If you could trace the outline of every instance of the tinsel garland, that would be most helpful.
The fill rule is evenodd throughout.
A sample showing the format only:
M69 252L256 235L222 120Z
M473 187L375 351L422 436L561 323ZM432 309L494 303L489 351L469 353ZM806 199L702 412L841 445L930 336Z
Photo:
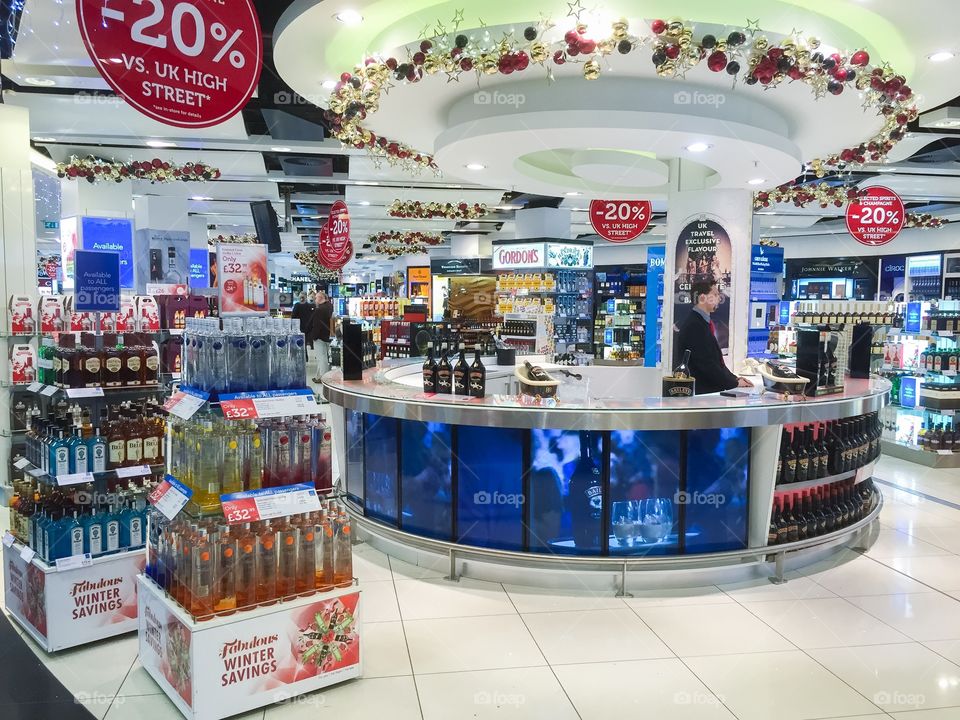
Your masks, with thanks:
M333 135L346 145L369 151L373 156L414 172L427 168L439 172L433 157L395 140L377 135L362 125L368 114L378 112L381 96L397 83L418 83L426 76L443 72L451 82L468 72L479 81L482 75L510 75L540 64L552 81L552 64L583 63L583 78L596 81L601 75L600 59L615 52L626 55L648 44L658 77L685 78L688 72L704 62L710 71L730 75L732 81L772 88L786 81L807 83L817 100L828 94L841 95L848 87L864 93L864 109L873 109L885 119L881 130L863 143L809 162L817 177L826 176L828 166L840 169L882 160L905 135L907 124L918 116L910 86L886 63L874 66L866 49L824 55L819 37L801 37L797 30L776 43L760 32L759 20L749 20L746 26L732 31L725 37L706 34L695 40L693 26L681 20L652 20L639 36L631 33L627 18L617 19L603 35L592 37L579 15L585 10L578 1L570 4L570 27L559 40L545 41L542 35L555 24L547 18L524 29L522 39L506 32L499 41L480 42L457 31L464 18L461 10L455 16L451 33L439 21L433 39L423 39L417 48L407 48L406 59L369 57L352 72L343 72L331 95L325 116Z
M341 273L336 270L331 270L321 265L318 256L314 253L303 251L295 253L294 257L307 271L310 275L318 281L340 281Z
M395 258L409 254L423 254L430 248L442 244L442 236L435 234L416 231L404 231L402 232L383 232L372 235L368 238L368 242L363 245L363 249L372 249L375 254L385 255L391 258Z
M128 180L147 180L153 183L180 182L201 182L220 179L222 173L219 169L200 163L189 163L179 165L156 158L151 161L135 161L127 162L107 161L91 156L81 159L73 157L69 162L56 164L58 178L74 180L86 180L91 183L104 181L119 183Z
M398 199L389 206L388 213L391 217L410 219L430 219L443 218L451 220L470 219L480 219L489 213L486 204L469 204L462 201L456 204L452 203L440 203L436 202L424 203L417 201L402 201Z
M219 235L215 238L209 240L208 244L214 245L221 244L259 244L260 240L256 234L246 233L248 234L236 235Z

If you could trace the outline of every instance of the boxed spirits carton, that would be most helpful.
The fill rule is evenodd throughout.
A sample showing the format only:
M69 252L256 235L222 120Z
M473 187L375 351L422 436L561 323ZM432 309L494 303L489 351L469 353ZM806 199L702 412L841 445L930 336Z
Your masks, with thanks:
M20 334L31 335L36 332L36 321L33 315L33 302L29 296L19 295L13 295L10 299L9 303L10 325L10 332L14 334Z

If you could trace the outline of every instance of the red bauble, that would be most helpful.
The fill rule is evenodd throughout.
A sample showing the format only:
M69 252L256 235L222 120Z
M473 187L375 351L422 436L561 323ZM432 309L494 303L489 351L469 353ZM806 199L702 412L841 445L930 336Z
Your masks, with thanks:
M582 38L578 43L578 47L581 53L586 54L591 54L595 51L596 47L596 42L591 39Z
M578 45L569 45L566 50L566 55L573 57L579 56L580 52Z
M657 19L651 22L651 30L657 35L661 34L665 31L666 27L666 22L661 19Z
M340 77L341 81L345 83L350 81L352 76L349 72L343 72Z
M904 99L902 100L909 99L912 95L912 90L908 85L903 85L900 89L900 91L898 95L898 99Z
M395 71L398 65L396 58L391 57L386 60L385 64L390 70Z
M426 55L422 52L418 52L413 55L412 60L414 64L419 65L423 65Z
M151 164L153 168L157 168L158 169L162 167L163 163L159 158L154 158L156 159L153 159Z
M850 62L853 66L861 67L865 66L869 63L870 57L868 52L864 50L858 50L851 55Z
M459 203L458 207L461 212L466 212L468 208L468 204L464 202L460 202L462 203Z
M432 42L429 40L423 40L420 45L420 50L425 53L432 48Z
M514 70L513 58L508 53L499 58L498 65L499 71L503 74L511 74Z
M564 64L566 61L565 53L561 50L556 50L553 56L553 60L555 64L560 65Z
M520 51L514 55L514 62L516 70L521 71L528 68L530 59L526 52Z
M878 91L883 91L885 87L885 84L881 77L875 75L871 77L871 89Z
M715 51L709 55L707 62L709 69L714 72L719 72L725 69L727 62L727 55L723 52Z
M840 54L838 53L834 53L829 56L829 57L834 60L835 64L838 65L842 64L843 60Z
M783 56L784 52L782 48L774 47L769 49L768 53L767 53L770 58L776 60Z
M461 60L460 65L461 70L465 71L469 71L473 69L473 63L471 58L465 58Z
M454 47L450 52L451 58L455 58L459 57L462 53L463 49L459 47Z
M574 45L578 43L580 39L580 37L576 30L570 30L565 33L564 38L565 42L569 45Z
M800 80L805 76L801 70L798 66L794 65L788 71L788 76L793 80Z
M844 149L840 154L840 159L845 162L850 162L854 157L854 151L850 149Z
M834 69L833 75L838 81L842 82L846 81L847 77L847 70L843 68L839 67Z
M896 116L896 121L899 125L903 125L907 124L908 120L908 116L904 113L901 113Z
M679 56L680 50L679 46L675 44L670 44L665 47L664 51L667 57L671 59L675 59Z

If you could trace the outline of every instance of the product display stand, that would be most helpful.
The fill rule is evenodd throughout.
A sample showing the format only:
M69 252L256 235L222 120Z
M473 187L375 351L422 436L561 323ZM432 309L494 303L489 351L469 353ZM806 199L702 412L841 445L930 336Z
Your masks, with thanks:
M137 601L136 578L145 565L145 549L117 553L91 559L87 556L73 556L50 566L33 556L33 552L7 534L3 542L5 606L8 612L46 652L53 652L135 631L137 627Z
M201 622L194 621L149 578L138 576L139 655L141 664L187 719L216 720L275 703L361 676L361 593L357 586L315 594Z

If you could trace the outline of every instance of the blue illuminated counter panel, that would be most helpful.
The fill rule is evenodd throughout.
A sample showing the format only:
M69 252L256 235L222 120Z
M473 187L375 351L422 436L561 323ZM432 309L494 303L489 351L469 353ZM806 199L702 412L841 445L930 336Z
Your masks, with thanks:
M782 425L835 420L879 411L888 401L890 383L881 379L849 381L844 395L787 403L773 396L738 398L715 396L667 400L638 394L637 387L651 388L651 374L630 376L621 368L594 367L574 369L612 397L581 397L579 401L560 401L553 409L519 404L511 386L512 368L488 367L488 386L494 392L480 401L425 395L419 390L420 366L416 363L366 373L361 381L343 381L336 370L322 378L332 406L340 448L342 484L348 496L366 518L410 535L474 547L538 554L602 556L691 555L761 547L766 545Z

